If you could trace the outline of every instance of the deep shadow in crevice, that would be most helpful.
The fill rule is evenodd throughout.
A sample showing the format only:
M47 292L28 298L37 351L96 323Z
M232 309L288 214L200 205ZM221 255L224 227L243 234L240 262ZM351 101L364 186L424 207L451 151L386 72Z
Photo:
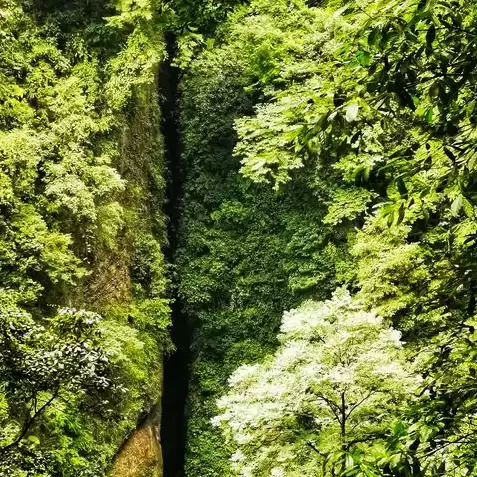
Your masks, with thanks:
M185 475L184 470L187 427L186 406L187 402L189 373L189 328L187 319L182 313L177 288L172 284L172 339L177 350L165 359L164 368L164 382L162 404L161 438L164 464L163 477L181 477ZM174 258L178 244L178 231L181 217L183 188L183 173L181 165L181 157L179 117L179 70L171 64L175 56L177 47L175 34L166 32L167 59L161 65L159 76L159 89L162 116L161 129L164 140L167 183L164 211L168 219L168 244L164 251L169 264L174 265Z

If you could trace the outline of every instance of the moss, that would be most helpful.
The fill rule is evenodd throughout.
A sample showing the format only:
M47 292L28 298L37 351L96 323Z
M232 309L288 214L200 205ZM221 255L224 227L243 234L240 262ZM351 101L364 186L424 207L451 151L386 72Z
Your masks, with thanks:
M90 296L101 282L105 283L100 301L102 312L113 323L118 323L136 333L129 346L125 340L123 369L127 370L131 399L123 413L122 435L129 435L114 462L111 475L125 477L160 477L162 473L162 462L159 432L160 418L158 407L161 398L162 380L162 354L169 346L168 328L170 315L167 287L166 269L161 247L165 242L165 221L162 211L165 183L163 179L164 171L163 143L159 128L160 124L160 114L156 91L156 84L137 90L129 107L121 135L121 152L117 166L122 175L127 181L126 189L120 200L124 213L124 227L120 236L121 249L110 251L103 247L96 278L88 284ZM135 430L137 419L148 414L147 422ZM127 332L120 332L116 339L121 341ZM134 344L134 338L143 344L138 349Z

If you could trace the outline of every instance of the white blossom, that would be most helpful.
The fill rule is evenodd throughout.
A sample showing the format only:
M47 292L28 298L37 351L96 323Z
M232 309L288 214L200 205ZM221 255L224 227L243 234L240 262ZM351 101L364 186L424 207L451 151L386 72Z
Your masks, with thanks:
M343 289L338 289L330 300L319 303L308 301L298 308L284 313L279 339L281 344L276 353L258 364L241 366L229 379L229 392L218 401L219 415L212 420L215 425L222 427L225 435L237 449L230 459L237 476L248 477L316 476L320 454L311 450L307 443L310 438L322 455L341 448L341 440L364 436L368 430L387 426L392 419L396 403L410 396L419 383L419 378L413 374L410 363L405 362L399 332L384 325L377 313L365 311L362 304ZM337 416L344 412L347 434L343 435ZM309 416L310 424L305 428L301 427L304 416Z

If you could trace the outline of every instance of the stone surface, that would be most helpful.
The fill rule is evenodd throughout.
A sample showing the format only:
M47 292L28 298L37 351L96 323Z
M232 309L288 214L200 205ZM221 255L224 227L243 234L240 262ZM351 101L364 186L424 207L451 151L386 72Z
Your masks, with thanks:
M123 445L117 455L114 461L110 477L162 477L162 454L160 438L160 410L156 409L150 417L140 426L136 429Z

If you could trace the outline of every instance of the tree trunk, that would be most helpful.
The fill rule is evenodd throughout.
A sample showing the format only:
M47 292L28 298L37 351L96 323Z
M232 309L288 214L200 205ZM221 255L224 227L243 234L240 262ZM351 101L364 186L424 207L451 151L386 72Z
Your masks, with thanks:
M345 394L343 391L341 394L341 431L342 457L341 472L344 473L346 466L346 449L347 451L346 442L346 421L347 417L346 410L346 405Z

